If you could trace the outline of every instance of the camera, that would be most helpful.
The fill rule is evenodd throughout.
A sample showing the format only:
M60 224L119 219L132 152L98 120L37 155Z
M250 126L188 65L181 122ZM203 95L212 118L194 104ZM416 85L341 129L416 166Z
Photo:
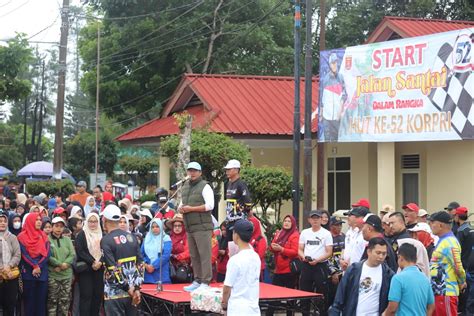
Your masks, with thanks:
M305 260L309 262L314 260L309 256L305 256Z

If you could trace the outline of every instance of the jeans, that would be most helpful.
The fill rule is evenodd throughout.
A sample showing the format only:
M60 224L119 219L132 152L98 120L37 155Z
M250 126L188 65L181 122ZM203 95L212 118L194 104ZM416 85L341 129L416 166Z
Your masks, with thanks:
M466 311L465 315L468 316L473 316L474 314L474 272L468 272L466 274L467 292Z

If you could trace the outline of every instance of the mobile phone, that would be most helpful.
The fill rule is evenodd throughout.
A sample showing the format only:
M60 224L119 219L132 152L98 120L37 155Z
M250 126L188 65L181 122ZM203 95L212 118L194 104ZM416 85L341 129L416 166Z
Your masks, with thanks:
M309 256L305 256L305 260L309 262L314 260Z

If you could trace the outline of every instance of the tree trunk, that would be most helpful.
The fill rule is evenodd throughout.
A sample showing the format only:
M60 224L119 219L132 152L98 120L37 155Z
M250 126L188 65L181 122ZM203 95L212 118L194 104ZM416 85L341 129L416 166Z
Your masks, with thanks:
M204 66L203 65L202 73L207 73L211 60L215 41L218 37L222 35L222 30L223 26L221 21L220 29L221 30L217 31L217 22L219 9L220 9L224 1L225 0L220 0L214 11L214 13L212 27L208 27L211 29L212 33L210 36L210 40L209 41L207 54Z
M190 160L191 141L192 123L192 116L188 115L185 119L184 124L180 126L180 141L178 149L178 155L177 168L176 173L178 180L184 179L186 176L186 167ZM180 201L181 199L181 193L178 189L177 196L177 200Z

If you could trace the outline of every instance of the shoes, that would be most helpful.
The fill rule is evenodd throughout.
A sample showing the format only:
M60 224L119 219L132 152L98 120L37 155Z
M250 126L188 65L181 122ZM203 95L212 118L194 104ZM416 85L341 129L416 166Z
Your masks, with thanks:
M205 290L210 288L211 287L207 284L203 283L202 282L198 288L198 290Z
M184 287L183 290L187 292L191 292L195 290L201 286L201 284L195 281L193 281L192 284L189 285Z

